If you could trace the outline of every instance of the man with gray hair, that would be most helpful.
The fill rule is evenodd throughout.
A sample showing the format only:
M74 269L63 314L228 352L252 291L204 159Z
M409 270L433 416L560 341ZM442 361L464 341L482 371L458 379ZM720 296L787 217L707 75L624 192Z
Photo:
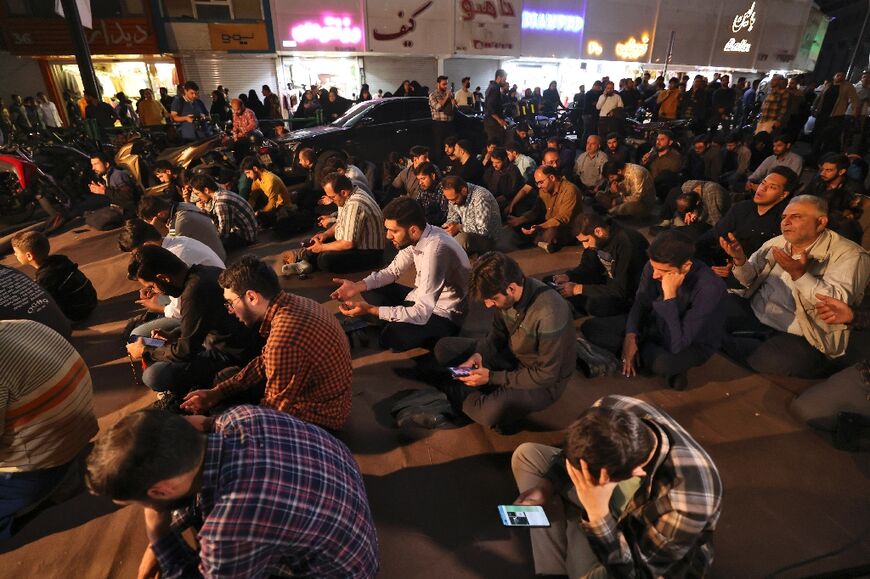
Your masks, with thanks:
M734 265L733 274L745 289L743 300L732 294L727 304L726 336L722 349L734 360L758 372L808 378L826 376L850 363L851 359L847 354L850 331L847 325L826 323L815 311L821 296L832 297L854 307L861 303L870 274L870 254L861 247L828 229L827 203L822 199L807 194L792 199L781 215L781 235L767 241L748 258L741 245L732 234L720 239L720 244Z
M586 141L585 152L579 155L574 166L574 173L579 179L584 193L589 194L594 194L601 186L605 180L602 170L604 165L608 160L608 156L601 151L601 138L597 135L589 135Z

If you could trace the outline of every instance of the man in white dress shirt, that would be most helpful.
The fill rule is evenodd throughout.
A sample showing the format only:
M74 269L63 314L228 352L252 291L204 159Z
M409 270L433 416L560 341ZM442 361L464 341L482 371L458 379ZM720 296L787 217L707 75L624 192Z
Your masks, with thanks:
M340 302L340 311L348 317L375 316L386 323L381 334L381 346L398 352L420 347L432 348L438 339L458 334L466 312L470 265L466 252L446 230L427 224L423 209L417 201L408 197L400 197L389 203L383 210L387 237L399 251L390 265L358 282L337 278L332 281L341 285L331 296ZM409 288L395 282L412 267L416 270L415 287ZM366 300L350 301L366 291ZM368 301L378 303L371 306Z

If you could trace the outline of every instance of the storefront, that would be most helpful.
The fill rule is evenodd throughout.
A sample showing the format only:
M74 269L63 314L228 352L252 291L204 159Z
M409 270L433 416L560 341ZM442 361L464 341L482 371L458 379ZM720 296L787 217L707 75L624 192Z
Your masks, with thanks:
M177 61L172 57L160 53L149 13L145 11L142 15L120 18L93 18L93 28L85 32L104 99L108 102L118 92L124 92L132 98L138 97L139 89L150 88L156 92L160 86L174 87L179 79ZM61 114L65 116L65 107L61 106L64 90L79 93L83 88L80 75L73 56L73 45L66 23L59 17L49 19L24 16L5 18L2 32L7 49L14 55L33 58L39 65L50 98L56 103Z

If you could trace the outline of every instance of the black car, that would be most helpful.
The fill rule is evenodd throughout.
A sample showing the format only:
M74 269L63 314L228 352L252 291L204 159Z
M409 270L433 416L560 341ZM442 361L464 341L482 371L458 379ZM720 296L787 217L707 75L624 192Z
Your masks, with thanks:
M313 149L319 158L343 151L356 158L372 162L379 166L392 150L405 155L413 145L432 146L432 120L427 97L395 97L383 99L374 99L356 104L343 115L330 124L293 131L278 139L278 143L288 151L294 162L300 149L309 147ZM455 132L458 137L471 140L477 150L482 150L485 138L481 119L457 111L454 118Z

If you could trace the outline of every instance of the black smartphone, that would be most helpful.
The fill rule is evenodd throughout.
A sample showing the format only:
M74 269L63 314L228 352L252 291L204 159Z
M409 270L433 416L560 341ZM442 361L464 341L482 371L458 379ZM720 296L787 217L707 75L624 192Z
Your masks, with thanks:
M141 338L146 346L153 347L160 347L166 344L166 341L162 339L147 337L143 336L131 335L128 341L129 343L133 343Z
M448 367L448 370L454 378L465 377L469 376L472 368L466 367Z

